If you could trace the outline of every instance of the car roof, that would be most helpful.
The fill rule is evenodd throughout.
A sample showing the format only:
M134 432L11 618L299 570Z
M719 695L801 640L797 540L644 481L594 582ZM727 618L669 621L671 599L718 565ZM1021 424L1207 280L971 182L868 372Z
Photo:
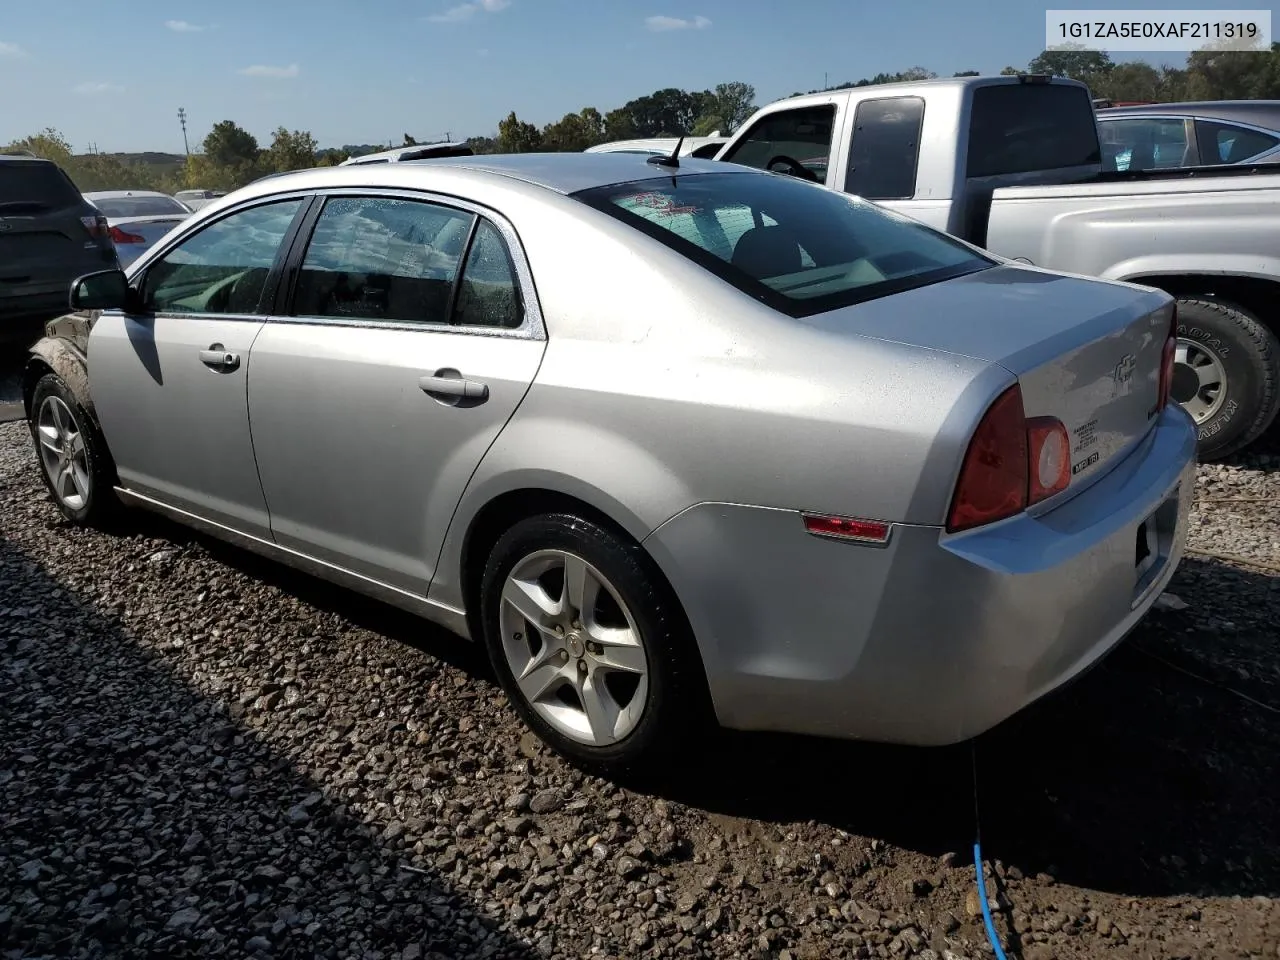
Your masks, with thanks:
M654 165L643 155L608 152L600 153L567 152L482 155L463 157L435 158L388 164L340 166L293 172L256 181L264 185L270 184L272 192L289 189L355 185L375 188L382 180L387 185L405 185L405 178L420 170L448 170L517 180L565 195L589 189L637 180L664 179L693 174L765 174L757 169L714 160L681 157L677 168Z
M117 199L131 197L160 197L173 199L170 195L159 191L137 190L114 190L110 191L99 191L87 192L82 195L88 199Z
M1224 100L1220 101L1160 103L1098 109L1097 114L1099 119L1133 117L1177 116L1233 121L1280 130L1280 100Z

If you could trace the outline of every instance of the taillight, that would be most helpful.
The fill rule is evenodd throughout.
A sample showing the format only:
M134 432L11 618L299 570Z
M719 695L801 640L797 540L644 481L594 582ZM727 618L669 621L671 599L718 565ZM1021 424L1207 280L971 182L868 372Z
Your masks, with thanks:
M1042 417L1028 420L1026 426L1029 448L1029 484L1028 505L1034 505L1066 489L1070 481L1069 437L1065 425L1055 418Z
M107 217L101 214L94 216L86 216L79 218L82 224L90 236L95 239L106 239L109 235L109 227Z
M1175 364L1178 322L1176 302L1173 307L1169 334L1164 344L1162 353L1157 408L1157 412L1164 410L1170 398L1172 382Z
M117 226L112 226L109 231L109 235L114 243L119 244L140 244L146 242L145 238L139 235L128 233L122 230Z
M1015 384L1000 395L987 411L971 440L962 465L947 523L947 531L954 532L972 528L1012 516L1026 509L1028 496L1028 434L1020 386Z

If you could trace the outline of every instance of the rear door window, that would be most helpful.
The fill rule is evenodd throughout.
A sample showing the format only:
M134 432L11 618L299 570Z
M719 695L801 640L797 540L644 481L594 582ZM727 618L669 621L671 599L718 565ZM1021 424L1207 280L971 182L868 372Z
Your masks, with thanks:
M967 158L967 176L977 178L1043 171L1100 163L1101 157L1095 112L1087 89L1073 85L1018 83L983 86L973 89Z
M1180 118L1127 118L1101 121L1099 126L1108 161L1106 167L1120 171L1180 168L1190 162L1186 122Z
M825 184L830 163L837 111L833 104L825 104L772 113L759 119L721 160L798 176Z
M863 101L857 106L845 190L871 200L894 199L908 199L914 196L920 137L924 111L924 99L916 97L897 97Z

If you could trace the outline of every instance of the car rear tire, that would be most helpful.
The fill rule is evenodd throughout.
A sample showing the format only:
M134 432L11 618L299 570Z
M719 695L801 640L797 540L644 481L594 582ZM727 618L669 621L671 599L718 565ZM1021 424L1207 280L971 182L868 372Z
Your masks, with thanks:
M552 749L587 770L608 776L652 774L700 738L709 718L704 674L682 611L651 559L638 544L580 516L554 512L519 521L497 541L483 573L480 601L484 640L497 677L522 720Z
M1195 419L1198 435L1198 451L1201 461L1220 460L1232 455L1257 439L1271 424L1280 409L1280 341L1257 317L1237 305L1213 298L1184 298L1178 301L1178 344L1171 396Z
M78 525L104 525L116 516L120 504L114 494L115 468L101 433L65 381L51 371L38 379L32 394L29 424L42 476L55 504L66 519Z

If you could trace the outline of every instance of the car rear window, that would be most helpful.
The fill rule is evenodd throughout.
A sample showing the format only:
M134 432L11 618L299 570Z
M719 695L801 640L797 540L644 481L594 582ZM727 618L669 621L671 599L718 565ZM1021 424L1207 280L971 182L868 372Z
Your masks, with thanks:
M1073 85L1019 83L976 87L973 92L967 163L968 177L986 177L1065 168L1101 163L1101 152L1095 115L1088 90Z
M18 204L52 208L64 207L77 203L81 196L58 166L50 162L0 160L0 205Z
M791 316L808 316L989 268L996 262L946 235L863 200L787 176L761 173L714 173L666 177L600 187L574 194L578 199L658 239L746 293Z
M166 197L123 197L121 198L98 198L93 201L94 205L109 218L123 218L168 215L184 215L191 212L177 200Z

